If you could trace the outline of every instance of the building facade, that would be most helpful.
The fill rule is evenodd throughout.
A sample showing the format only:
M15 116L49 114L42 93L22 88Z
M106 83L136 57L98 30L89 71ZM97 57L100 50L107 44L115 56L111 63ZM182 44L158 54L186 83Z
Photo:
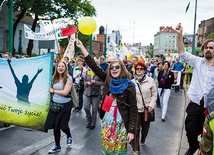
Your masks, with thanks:
M197 36L197 47L201 47L202 43L206 40L207 35L208 35L213 32L214 32L214 17L206 20L200 21L202 22L198 25Z
M177 32L171 27L173 26L165 26L167 27L161 26L159 30L159 32L157 32L154 36L154 56L159 55L164 55L169 53L173 53L175 48L176 48L177 40Z

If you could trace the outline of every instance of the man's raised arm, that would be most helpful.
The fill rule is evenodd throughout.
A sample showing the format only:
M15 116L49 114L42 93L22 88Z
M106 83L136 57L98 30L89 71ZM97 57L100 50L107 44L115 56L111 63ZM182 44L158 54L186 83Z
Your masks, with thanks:
M176 28L177 33L178 35L177 39L177 43L178 53L180 54L184 53L184 48L183 37L182 32L183 34L183 26L182 28L181 24L180 22Z

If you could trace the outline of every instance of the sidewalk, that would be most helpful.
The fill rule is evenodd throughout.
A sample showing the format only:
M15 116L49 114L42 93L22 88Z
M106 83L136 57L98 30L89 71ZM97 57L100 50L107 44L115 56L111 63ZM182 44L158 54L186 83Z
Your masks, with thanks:
M187 140L185 128L185 123L186 113L184 110L184 117L185 115L184 120L182 132L182 136L180 146L179 155L184 155L187 150L189 147L188 141ZM187 84L184 89L184 91L186 98L185 96L185 100L186 108L189 103L189 99L187 93L186 95L188 87ZM196 153L193 155L197 155L197 150Z

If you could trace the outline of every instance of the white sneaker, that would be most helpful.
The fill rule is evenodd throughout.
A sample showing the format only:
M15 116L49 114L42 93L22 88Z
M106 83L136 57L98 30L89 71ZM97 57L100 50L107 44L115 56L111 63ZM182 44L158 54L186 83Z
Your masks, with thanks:
M49 151L49 153L61 152L59 151L61 151L61 147L59 146L54 145Z
M72 137L68 137L67 140L67 147L71 147L72 141Z

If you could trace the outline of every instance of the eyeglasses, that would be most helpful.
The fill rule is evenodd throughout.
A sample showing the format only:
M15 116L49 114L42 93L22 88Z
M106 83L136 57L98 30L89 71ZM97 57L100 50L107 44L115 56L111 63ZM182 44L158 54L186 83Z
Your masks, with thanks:
M113 70L115 68L116 69L120 69L120 66L118 65L114 66L110 66L110 70Z
M141 71L145 69L142 68L136 68L136 70Z

